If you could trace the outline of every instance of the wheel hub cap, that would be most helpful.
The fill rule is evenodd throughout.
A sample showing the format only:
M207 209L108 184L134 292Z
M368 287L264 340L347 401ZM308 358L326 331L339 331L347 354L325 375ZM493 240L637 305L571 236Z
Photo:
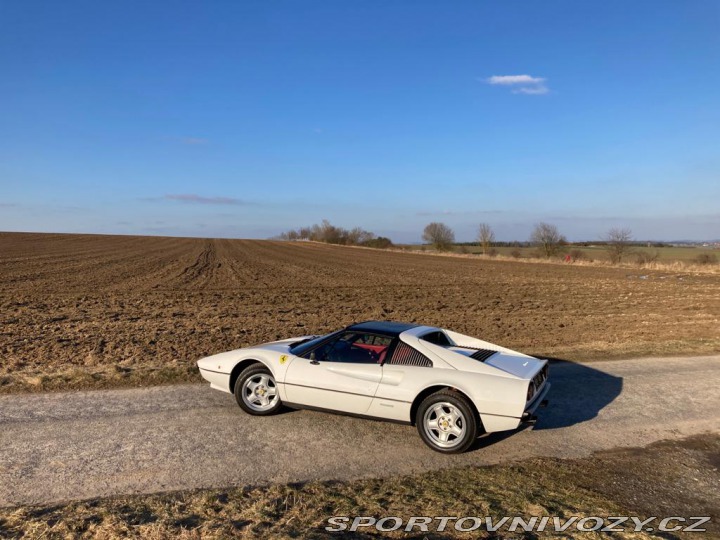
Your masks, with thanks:
M423 419L423 426L425 432L434 445L444 448L451 448L463 442L466 431L466 426L465 419L460 409L450 402L438 402L430 407L426 412Z
M264 411L274 407L278 400L277 389L274 380L270 374L257 374L248 378L243 385L242 398L247 406L256 411Z

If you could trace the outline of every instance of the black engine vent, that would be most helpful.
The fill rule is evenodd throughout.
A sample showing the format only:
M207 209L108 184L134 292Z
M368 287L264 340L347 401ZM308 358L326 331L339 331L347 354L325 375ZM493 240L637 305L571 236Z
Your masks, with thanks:
M481 349L477 349L470 357L482 362L486 361L490 357L498 351L493 350Z

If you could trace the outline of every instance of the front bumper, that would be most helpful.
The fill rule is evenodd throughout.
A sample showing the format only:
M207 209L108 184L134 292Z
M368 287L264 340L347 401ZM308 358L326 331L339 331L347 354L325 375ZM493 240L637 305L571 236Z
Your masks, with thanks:
M230 374L211 370L199 366L200 375L211 384L211 388L223 391L223 392L232 393L229 387L230 378Z

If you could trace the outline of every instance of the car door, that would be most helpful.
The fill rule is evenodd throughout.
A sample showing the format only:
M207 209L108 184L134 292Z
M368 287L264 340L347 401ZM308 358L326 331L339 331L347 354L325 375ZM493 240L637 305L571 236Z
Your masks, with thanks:
M286 400L291 403L356 414L364 414L368 410L382 378L382 361L392 341L390 337L357 332L345 332L294 359L289 366L284 380Z

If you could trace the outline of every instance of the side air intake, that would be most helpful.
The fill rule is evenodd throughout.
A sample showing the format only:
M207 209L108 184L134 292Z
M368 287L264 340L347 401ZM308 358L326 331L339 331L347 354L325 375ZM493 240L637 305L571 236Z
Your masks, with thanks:
M386 363L393 365L401 365L425 367L432 367L433 365L431 360L427 357L407 344L400 342L395 349L392 358Z

